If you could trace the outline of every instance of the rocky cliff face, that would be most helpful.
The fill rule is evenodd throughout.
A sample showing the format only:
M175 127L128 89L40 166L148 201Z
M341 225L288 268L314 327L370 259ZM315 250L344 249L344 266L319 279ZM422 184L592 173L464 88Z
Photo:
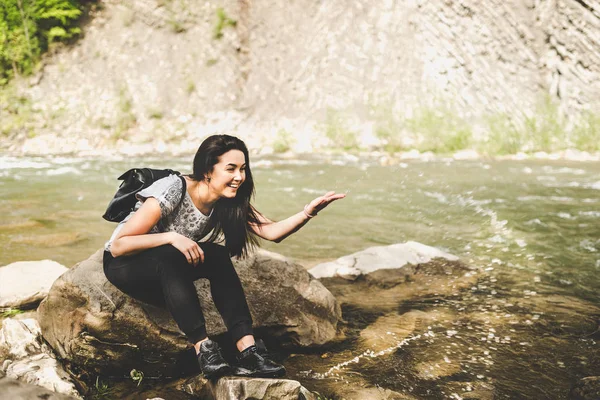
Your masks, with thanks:
M175 150L194 151L201 137L214 133L234 133L245 139L252 148L265 150L285 132L295 133L294 150L304 151L327 145L322 125L333 112L340 112L359 135L363 145L375 144L374 121L381 110L397 115L410 116L420 109L444 108L475 122L491 115L505 113L516 118L534 114L538 104L548 96L557 101L565 114L573 117L585 110L596 110L600 102L600 0L430 0L340 1L296 0L284 3L262 0L198 2L190 0L138 0L125 2L108 0L84 28L85 38L48 59L40 75L19 83L19 90L30 98L31 117L26 124L8 129L13 139L3 139L3 148L29 153L60 152L111 147L125 139L142 152L175 143ZM225 10L224 27L217 33L218 7ZM16 145L16 132L33 136Z

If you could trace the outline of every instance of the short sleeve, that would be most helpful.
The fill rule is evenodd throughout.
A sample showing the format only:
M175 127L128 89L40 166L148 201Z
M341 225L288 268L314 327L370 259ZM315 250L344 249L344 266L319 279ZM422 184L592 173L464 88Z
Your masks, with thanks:
M166 177L158 180L148 187L142 190L136 194L136 198L142 202L151 197L155 198L159 203L161 211L161 218L163 218L170 214L180 202L182 194L182 182L180 177L176 175L170 175Z

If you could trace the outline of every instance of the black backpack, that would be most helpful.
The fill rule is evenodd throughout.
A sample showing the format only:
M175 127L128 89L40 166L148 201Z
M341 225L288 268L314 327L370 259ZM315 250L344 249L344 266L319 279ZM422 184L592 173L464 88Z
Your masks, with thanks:
M132 212L137 202L136 193L149 186L156 181L173 174L178 175L182 181L182 195L177 207L181 204L185 196L186 186L185 180L178 171L167 169L134 168L127 171L116 179L124 181L120 185L116 193L110 202L103 216L105 220L113 222L120 222Z

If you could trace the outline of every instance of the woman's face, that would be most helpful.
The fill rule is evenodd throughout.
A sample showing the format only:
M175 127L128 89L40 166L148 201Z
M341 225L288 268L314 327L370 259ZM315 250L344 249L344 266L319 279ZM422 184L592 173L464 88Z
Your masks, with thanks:
M231 198L235 197L239 188L245 180L246 162L245 156L243 152L239 150L231 150L218 157L218 163L213 166L213 171L208 175L211 179L208 183L210 189L216 193L220 197Z

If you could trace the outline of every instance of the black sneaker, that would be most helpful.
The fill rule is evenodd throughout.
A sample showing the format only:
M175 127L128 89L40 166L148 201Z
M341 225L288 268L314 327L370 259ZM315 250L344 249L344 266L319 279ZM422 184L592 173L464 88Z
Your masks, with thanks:
M237 357L238 364L234 370L234 374L237 376L273 378L283 377L286 372L285 368L271 360L266 352L266 348L262 346L253 345L242 351Z
M232 368L223 357L220 351L218 344L209 339L201 343L200 348L200 352L197 357L203 375L208 379L216 379L232 372Z

